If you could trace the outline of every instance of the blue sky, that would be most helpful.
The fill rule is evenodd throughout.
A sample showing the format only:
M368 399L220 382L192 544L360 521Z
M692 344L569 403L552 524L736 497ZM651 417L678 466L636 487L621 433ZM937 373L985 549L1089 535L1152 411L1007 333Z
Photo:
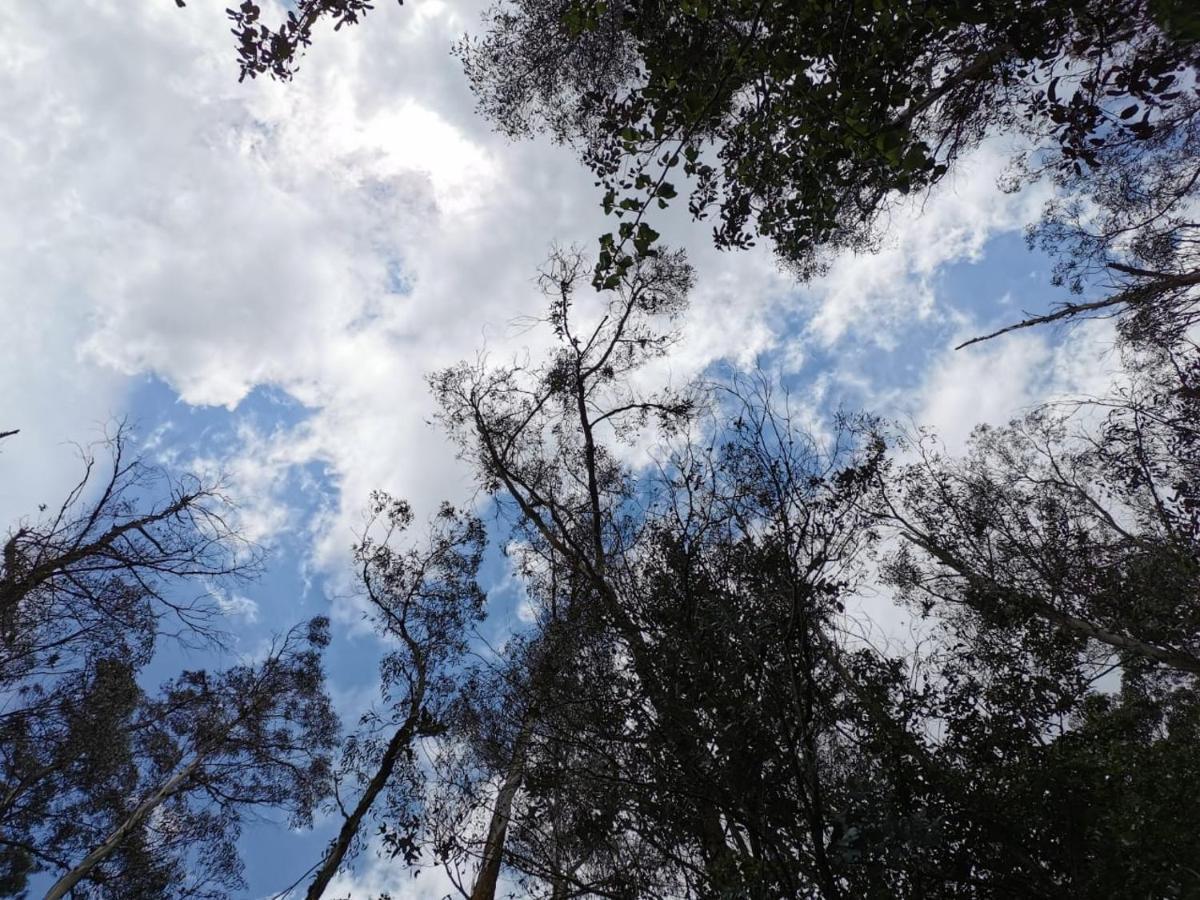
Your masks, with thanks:
M541 141L510 144L480 121L448 45L478 22L483 3L424 0L379 4L365 27L322 36L292 84L238 83L223 4L79 0L0 5L0 323L0 426L23 430L0 454L0 525L62 495L76 469L71 441L88 441L107 420L126 416L136 423L147 454L173 468L227 473L246 530L269 550L267 572L229 603L239 651L249 652L272 632L319 612L334 616L329 672L334 696L349 723L373 696L377 649L349 592L347 557L370 490L380 488L412 500L421 518L444 498L460 503L471 496L470 480L431 420L425 373L485 350L495 360L538 349L543 338L513 324L543 306L532 281L552 242L593 246L605 223L591 179L566 150ZM1008 147L987 143L919 207L896 209L881 253L835 260L827 275L807 286L795 285L764 250L720 254L708 244L708 229L671 210L656 225L667 242L687 248L699 276L680 346L655 376L679 380L724 367L763 366L819 416L844 406L933 425L956 447L979 421L998 422L1049 396L1102 389L1112 368L1104 325L1023 334L964 351L952 351L959 341L1054 303L1046 260L1026 250L1020 231L1048 196L1044 188L1007 196L995 188ZM329 832L300 834L266 823L247 828L244 843L250 898L276 892L314 861ZM390 889L398 897L438 894L436 875L413 881L367 854L334 895ZM487 564L492 634L519 626L517 591L496 552Z

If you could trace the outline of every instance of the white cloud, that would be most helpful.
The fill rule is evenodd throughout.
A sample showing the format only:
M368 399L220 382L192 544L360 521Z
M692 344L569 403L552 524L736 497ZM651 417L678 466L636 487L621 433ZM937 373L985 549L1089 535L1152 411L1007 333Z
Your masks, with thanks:
M813 338L828 346L849 335L888 348L894 347L900 332L914 319L926 319L938 312L934 276L949 263L980 260L986 241L1000 233L1019 228L1036 217L1049 194L1044 184L1013 194L1002 194L996 185L1007 163L1006 147L988 142L967 157L926 196L914 197L892 210L882 248L874 254L846 254L836 259L827 274L812 285L816 309L809 327Z
M223 17L204 4L131 6L110 0L16 5L0 9L0 27L21 50L0 61L0 183L8 214L0 217L9 263L0 273L5 313L23 329L18 351L0 364L31 376L25 404L5 416L68 435L85 409L101 420L120 403L126 377L150 372L166 380L186 403L235 406L257 385L277 385L315 412L299 426L265 434L243 427L235 456L218 459L201 446L194 459L229 473L250 536L263 541L284 530L304 528L315 535L314 564L327 569L343 559L361 506L375 487L412 499L419 512L470 493L470 482L436 427L424 375L486 347L499 360L539 337L511 326L516 317L542 313L533 278L552 241L589 247L613 222L600 215L592 179L566 150L541 143L508 144L480 120L448 45L477 19L482 3L381 5L364 26L319 36L293 83L236 82L232 42ZM892 343L911 317L930 316L936 307L932 278L946 262L977 257L988 237L1022 222L1041 199L1034 193L998 200L994 185L1003 154L987 147L925 202L895 213L887 246L878 256L841 258L812 289L798 290L762 246L749 253L718 253L681 208L665 212L659 229L686 245L700 277L680 346L652 374L680 382L721 357L745 367L771 349L790 367L807 358L806 344ZM340 499L309 522L298 524L284 501L286 472L314 459L326 463ZM978 365L950 374L927 411L941 419L968 413L973 401L950 390L988 373ZM794 318L803 308L816 311L805 336ZM44 397L62 395L66 402L44 409Z
M373 842L356 860L352 871L341 873L334 877L326 891L326 896L356 900L375 900L384 894L390 894L393 900L441 900L448 895L457 896L457 889L443 868L431 865L412 870L382 854L377 843Z
M165 379L186 403L236 406L255 385L275 384L318 411L300 430L245 442L246 459L233 464L254 508L273 496L268 467L294 465L306 454L329 461L346 497L327 551L345 548L345 528L371 488L385 487L428 508L441 492L462 495L467 487L449 449L427 422L432 413L423 376L486 345L499 357L529 340L509 325L519 315L540 314L543 301L531 285L552 240L590 246L604 226L590 178L566 150L539 144L509 145L479 122L448 45L476 15L433 3L375 10L370 24L319 40L293 83L236 82L227 23L206 6L150 10L102 0L6 7L0 16L4 30L30 51L10 59L3 73L5 147L5 190L23 221L5 220L28 265L10 278L4 304L54 310L53 321L76 323L45 338L57 352L50 366L22 354L13 366L60 372L81 369L96 383L148 372ZM685 224L702 278L685 343L670 365L685 376L723 354L747 361L773 340L768 311L789 292L767 253L721 256L708 247L706 230ZM261 512L256 537L285 525L285 511ZM31 284L36 301L18 299L17 282ZM88 390L79 404L95 404L96 390Z
M253 624L259 620L259 606L256 601L237 592L213 588L218 607L222 614L228 618L246 624Z
M1112 327L1110 322L1094 321L1076 327L1064 342L1051 344L1051 329L1007 335L957 351L948 346L934 359L922 386L905 405L917 423L933 428L950 451L960 451L975 424L1002 425L1040 403L1063 398L1107 393L1119 368L1111 350ZM962 332L953 344L959 343L970 330Z

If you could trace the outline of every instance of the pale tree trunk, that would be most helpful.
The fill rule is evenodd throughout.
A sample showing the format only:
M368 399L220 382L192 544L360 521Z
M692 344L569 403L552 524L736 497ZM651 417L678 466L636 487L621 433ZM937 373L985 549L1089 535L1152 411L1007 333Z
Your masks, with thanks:
M140 804L108 837L105 841L91 852L78 864L58 880L46 893L45 900L61 900L100 863L105 859L159 806L182 788L203 760L203 755L197 754L190 763L166 781Z
M513 752L505 778L498 792L483 850L481 865L469 900L494 900L503 857L505 843L514 799L523 779L528 745L532 730L532 713L527 713L513 748Z

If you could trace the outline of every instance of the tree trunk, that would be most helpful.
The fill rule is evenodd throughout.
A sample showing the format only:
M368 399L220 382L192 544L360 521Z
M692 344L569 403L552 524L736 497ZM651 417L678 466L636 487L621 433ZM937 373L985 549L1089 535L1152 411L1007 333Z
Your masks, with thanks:
M390 741L378 768L351 814L347 817L315 875L306 894L306 900L319 900L340 867L361 824L362 820L386 785L392 774L401 753L411 742L415 734L417 717L415 713L409 715Z
M58 880L46 893L45 900L61 900L100 863L112 853L136 827L140 825L151 812L179 790L200 764L204 757L198 753L190 763L170 778L140 804L109 836L104 842L90 853L77 865Z
M527 713L515 743L507 773L498 793L485 842L480 868L469 900L494 900L496 892L512 805L523 778L527 748L532 730L532 713Z

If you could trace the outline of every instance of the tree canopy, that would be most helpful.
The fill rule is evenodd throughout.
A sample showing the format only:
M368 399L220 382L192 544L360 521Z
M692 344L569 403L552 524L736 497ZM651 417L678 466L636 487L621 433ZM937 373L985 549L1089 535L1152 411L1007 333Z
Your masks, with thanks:
M6 701L0 716L0 882L7 896L22 895L32 874L52 876L46 897L223 897L241 884L241 863L235 845L242 816L254 807L287 811L297 825L305 824L326 794L337 723L325 692L320 654L329 639L328 620L319 617L277 639L259 662L243 662L219 671L183 671L153 691L138 678L165 642L212 647L222 642L218 602L204 583L251 575L261 557L228 523L227 501L220 486L191 476L175 478L129 454L128 430L120 426L101 447L84 451L84 475L59 506L18 524L4 541L0 583L0 684Z
M1073 430L1074 410L1047 406L1006 427L979 431L966 457L947 457L931 435L904 436L871 419L847 418L824 440L808 435L767 380L736 381L707 392L643 397L634 388L637 368L665 347L687 283L670 253L635 269L589 319L575 292L587 289L586 266L575 256L558 259L546 281L557 348L541 367L453 368L433 379L446 419L486 490L511 516L538 621L503 671L472 677L460 745L445 769L456 773L435 848L452 863L502 861L533 896L969 897L1186 896L1200 887L1187 863L1197 849L1185 821L1196 811L1196 509L1191 378L1195 355L1131 360L1132 386L1100 404L1099 425ZM854 605L859 588L888 586L923 623L920 640L898 652L874 643ZM622 463L621 445L647 428L660 432L661 450L649 468ZM491 827L471 838L463 834L479 805L491 810ZM653 305L643 299L664 276L672 287Z
M379 700L344 734L321 671L331 625L323 615L285 631L259 656L149 682L144 673L166 646L221 647L221 614L208 586L255 575L263 558L230 524L223 486L130 459L125 429L83 455L84 474L60 505L13 524L3 542L0 572L0 895L22 896L41 878L51 897L222 897L241 887L238 828L254 808L284 811L295 828L328 814L332 839L291 889L317 900L371 843L398 866L443 865L464 897L854 898L1200 897L1200 407L1198 186L1200 182L1200 15L1180 0L1028 0L842 3L762 0L500 0L456 51L484 116L513 138L544 133L572 147L597 179L599 205L618 221L595 252L556 250L539 276L548 351L523 361L458 363L428 377L441 424L475 482L475 505L443 507L423 526L405 501L376 492L352 553L356 584L378 643ZM834 252L873 250L896 203L931 189L985 140L1010 142L1009 190L1047 179L1054 191L1027 239L1051 254L1066 301L988 335L1085 316L1116 316L1119 377L1106 395L1038 405L1006 425L978 426L962 452L949 452L933 431L848 412L813 422L770 376L751 372L652 387L651 367L670 358L697 275L651 224L658 211L682 200L729 251L766 239L794 275L812 278ZM292 78L319 24L357 25L374 6L365 0L300 0L275 28L249 0L231 9L242 77ZM489 602L480 577L489 544L507 554L526 614L496 646L476 632ZM908 635L882 629L867 600L907 617Z

